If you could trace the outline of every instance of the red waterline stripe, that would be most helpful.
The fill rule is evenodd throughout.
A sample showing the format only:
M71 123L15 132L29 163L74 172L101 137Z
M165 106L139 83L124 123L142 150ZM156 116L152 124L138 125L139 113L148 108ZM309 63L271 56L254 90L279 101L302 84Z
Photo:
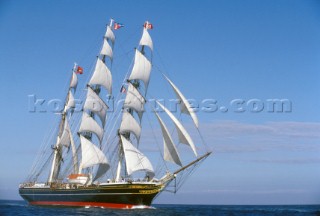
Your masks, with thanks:
M35 202L30 202L31 205L43 205L68 206L84 206L97 207L116 208L120 209L127 208L131 208L135 206L136 205L128 204L124 204L110 203L106 203L88 202L69 202L51 201L33 201Z

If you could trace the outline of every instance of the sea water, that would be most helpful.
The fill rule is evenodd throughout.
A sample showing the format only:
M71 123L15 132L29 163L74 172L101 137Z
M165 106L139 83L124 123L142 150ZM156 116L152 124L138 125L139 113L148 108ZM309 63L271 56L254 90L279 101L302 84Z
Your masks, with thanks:
M114 209L83 207L74 208L72 207L46 207L32 206L23 201L14 201L0 200L0 216L32 216L37 215L41 216L74 215L80 216L83 215L121 215L158 216L179 215L183 216L190 215L194 215L241 216L247 215L252 216L266 215L275 216L280 215L297 216L320 215L320 205L265 205L252 205L248 206L240 205L164 205L156 204L147 209L143 208L129 209Z

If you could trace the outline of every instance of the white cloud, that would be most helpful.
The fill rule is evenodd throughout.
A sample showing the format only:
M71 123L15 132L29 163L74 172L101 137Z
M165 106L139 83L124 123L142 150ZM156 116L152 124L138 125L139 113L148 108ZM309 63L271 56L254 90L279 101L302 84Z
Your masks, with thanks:
M233 121L220 121L218 122L214 122L202 124L202 134L214 150L215 152L222 153L256 152L280 150L291 151L320 151L320 123L306 122L267 122L263 124L252 124Z

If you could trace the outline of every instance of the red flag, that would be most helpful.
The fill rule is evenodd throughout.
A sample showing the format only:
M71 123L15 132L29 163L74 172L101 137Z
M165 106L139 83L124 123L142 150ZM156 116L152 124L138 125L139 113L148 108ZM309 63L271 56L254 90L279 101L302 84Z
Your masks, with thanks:
M144 28L149 29L153 29L153 25L151 23L147 22L144 23Z
M76 73L77 74L83 74L83 68L79 66L77 66Z
M117 30L121 28L122 27L124 27L124 25L120 23L115 22L114 25L114 30Z

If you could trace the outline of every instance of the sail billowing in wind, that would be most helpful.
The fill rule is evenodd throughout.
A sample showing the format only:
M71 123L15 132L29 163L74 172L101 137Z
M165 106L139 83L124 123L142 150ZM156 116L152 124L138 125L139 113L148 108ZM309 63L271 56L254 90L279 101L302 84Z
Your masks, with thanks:
M172 87L174 91L176 94L177 98L181 101L180 106L181 112L186 114L190 115L194 123L197 128L199 127L198 119L194 111L191 107L190 103L188 101L178 88L176 86L168 77L164 75L164 76L169 83Z
M164 148L164 160L172 162L180 166L182 166L182 164L179 155L172 138L165 124L158 114L155 111L155 114L158 120L161 127L162 132L163 136Z
M141 131L141 127L137 121L135 119L128 111L124 110L123 113L121 124L119 130L120 133L123 134L127 132L129 132L133 133L138 141L139 142Z
M121 135L121 140L124 152L126 164L126 168L128 175L130 175L137 171L146 171L150 178L154 178L154 171L151 163L145 155L141 153L138 149L134 147L132 143L129 142L126 138Z
M106 121L108 106L99 95L101 87L104 87L111 96L112 92L112 75L110 70L106 64L105 58L109 58L111 63L113 56L113 47L115 40L115 36L108 24L100 55L96 61L96 65L92 76L87 86L87 93L85 102L83 106L83 113L79 130L82 156L79 172L83 169L97 166L97 170L92 180L95 181L106 173L110 167L110 165L104 152L91 141L92 136L87 136L87 133L96 135L100 143L100 147L104 134L104 129ZM97 115L100 119L101 125L95 120L94 115Z
M58 128L49 139L50 144L46 149L36 168L40 168L40 171L33 168L32 173L26 182L19 186L19 194L32 205L50 205L122 208L131 208L151 205L153 199L162 191L169 186L173 186L175 192L180 188L186 178L197 166L202 160L209 156L211 152L198 156L194 142L181 121L161 103L155 99L163 114L153 111L157 120L149 118L148 111L156 109L146 100L154 93L147 94L152 70L153 42L148 30L153 29L153 25L147 21L143 24L143 29L139 44L135 50L133 64L124 78L120 92L114 97L112 93L114 74L119 74L112 70L113 62L117 63L118 61L113 51L115 36L112 29L116 30L125 26L111 19L105 33L97 59L91 75L85 85L87 92L81 96L83 102L81 112L77 113L75 100L78 81L77 74L83 74L83 68L75 64L72 73L67 93ZM190 116L198 130L198 120L192 108L175 84L165 76L180 102L180 111ZM40 173L47 178L49 170L43 172L52 158L52 162L48 181L43 183L38 181ZM191 148L194 154L183 154L180 143L186 144L187 148ZM156 120L162 130L153 130L153 124ZM113 111L112 102L115 97L120 106L116 106ZM168 120L174 126L170 130L164 120ZM159 145L158 138L162 140L163 145ZM51 151L48 159L48 149ZM157 93L163 90L158 88ZM150 125L145 125L147 120ZM142 134L143 128L146 133ZM106 102L105 94L108 98ZM199 153L202 148L198 148Z
M157 103L166 113L171 119L174 123L176 127L178 133L179 139L180 142L186 144L190 146L196 156L197 156L197 154L195 146L190 136L184 127L178 119L165 107L159 102L157 100Z
M105 103L94 90L90 87L88 87L87 91L87 95L86 100L83 107L84 109L92 112L98 115L102 123L103 127L104 127L106 119L106 115L108 108L108 107Z
M135 51L134 64L128 79L128 87L123 105L123 109L122 120L119 127L120 141L120 147L121 151L124 156L119 158L118 170L116 179L120 179L121 163L123 158L125 161L127 174L130 175L137 171L145 171L149 177L155 175L151 164L147 157L142 154L127 138L130 138L131 133L135 136L138 144L140 139L142 118L146 101L143 95L145 95L147 91L152 67L151 61L144 55L144 46L148 46L152 53L153 47L152 40L146 28L144 28L142 36L140 40L141 52L137 48ZM144 94L141 93L140 83L144 83ZM136 113L139 119L139 123L134 117L134 113Z
M81 135L80 136L81 147L82 153L82 158L80 166L82 169L86 168L91 167L98 164L109 164L107 159L103 152L94 144L86 138Z
M108 90L109 94L112 94L112 76L110 71L103 61L102 60L98 58L94 72L89 82L89 85L98 85L102 86L106 89ZM106 43L108 43L107 40Z

